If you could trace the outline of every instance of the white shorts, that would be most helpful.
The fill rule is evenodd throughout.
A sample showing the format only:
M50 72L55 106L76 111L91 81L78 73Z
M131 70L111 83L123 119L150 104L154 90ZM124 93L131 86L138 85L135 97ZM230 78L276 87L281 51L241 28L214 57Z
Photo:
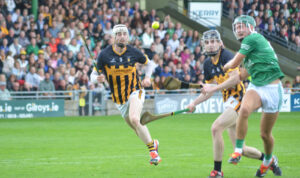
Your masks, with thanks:
M250 82L249 87L248 85L247 91L251 90L255 90L257 92L261 99L262 105L262 111L266 113L275 113L279 111L282 105L283 91L282 83L280 82L277 84L270 84L263 86L256 86Z
M116 104L116 106L121 113L122 117L124 118L128 117L129 113L129 107L131 98L135 97L139 99L141 102L141 104L143 104L145 99L145 90L143 89L139 90L138 90L131 93L128 100L125 104Z
M230 107L234 109L234 110L238 112L239 109L241 104L241 101L239 101L235 98L232 96L231 95L223 105L224 111L228 108Z

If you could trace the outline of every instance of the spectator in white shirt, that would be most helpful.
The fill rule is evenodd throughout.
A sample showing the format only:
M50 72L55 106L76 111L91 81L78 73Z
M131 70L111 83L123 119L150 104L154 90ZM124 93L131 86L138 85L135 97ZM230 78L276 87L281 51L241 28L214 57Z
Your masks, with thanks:
M170 46L171 47L171 51L174 52L177 48L179 45L178 35L175 33L174 32L172 39L171 39L167 42L167 46Z
M18 38L14 38L13 42L9 47L9 51L11 51L12 55L13 56L21 54L20 53L20 51L22 47L19 43Z
M142 47L148 49L150 49L151 44L154 42L154 39L151 28L150 27L146 28L146 29L142 36L142 43L143 41Z
M39 82L39 77L36 73L36 70L34 66L32 66L31 65L30 70L28 74L26 74L25 79L25 88L29 91L36 91L38 88L40 81Z

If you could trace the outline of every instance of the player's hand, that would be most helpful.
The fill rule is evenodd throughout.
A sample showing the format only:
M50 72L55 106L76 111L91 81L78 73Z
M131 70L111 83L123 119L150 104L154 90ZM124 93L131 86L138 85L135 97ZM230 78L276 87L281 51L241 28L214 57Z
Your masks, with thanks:
M97 80L99 83L103 83L105 81L105 77L104 74L100 74L99 76L98 74Z
M201 92L206 95L206 94L210 94L215 92L216 90L215 86L209 85L204 84L202 89Z
M151 81L150 77L145 77L142 82L142 86L147 87L151 86Z
M185 108L189 109L189 112L194 112L195 110L195 106L193 102L191 103Z

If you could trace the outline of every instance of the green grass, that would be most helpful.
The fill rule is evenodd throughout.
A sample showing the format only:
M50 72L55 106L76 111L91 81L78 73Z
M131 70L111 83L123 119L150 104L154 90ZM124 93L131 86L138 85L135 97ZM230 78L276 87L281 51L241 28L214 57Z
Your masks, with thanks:
M149 128L153 137L160 140L160 154L162 158L161 164L157 166L152 166L148 163L149 159L147 148L121 118L120 116L98 117L75 117L53 118L23 119L0 119L0 177L11 178L56 177L123 177L207 177L213 167L212 146L210 131L211 124L218 114L186 114L150 123ZM276 140L274 152L278 157L283 173L283 178L300 177L300 145L299 141L300 131L300 113L281 113L272 133ZM237 166L229 165L227 161L229 155L233 150L226 132L224 133L225 147L223 170L226 177L240 178L253 177L260 163L259 161L246 158ZM262 142L259 135L259 122L260 114L253 114L249 120L249 128L246 140L247 144L263 150ZM274 177L271 171L266 177Z

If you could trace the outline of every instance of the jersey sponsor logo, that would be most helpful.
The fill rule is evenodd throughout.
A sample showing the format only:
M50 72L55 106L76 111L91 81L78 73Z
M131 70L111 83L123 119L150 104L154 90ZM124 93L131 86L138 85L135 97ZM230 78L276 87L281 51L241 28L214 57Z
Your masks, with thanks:
M250 46L246 44L242 44L241 47L241 48L245 50L249 50L250 48Z

